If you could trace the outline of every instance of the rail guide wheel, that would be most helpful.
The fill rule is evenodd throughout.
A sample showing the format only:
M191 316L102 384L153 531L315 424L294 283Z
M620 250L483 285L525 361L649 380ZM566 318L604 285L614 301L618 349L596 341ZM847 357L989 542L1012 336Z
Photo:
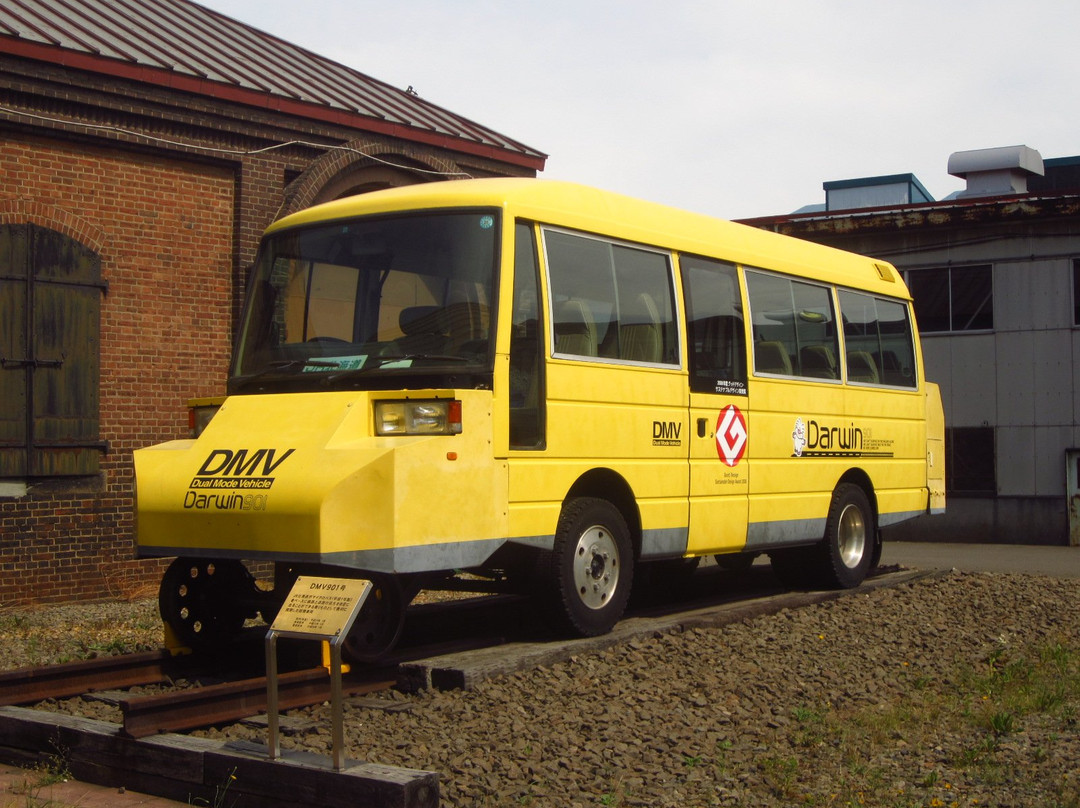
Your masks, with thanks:
M159 611L162 619L179 642L196 652L219 646L235 638L242 628L247 615L243 603L255 588L254 578L239 560L177 558L166 570L159 589Z
M372 576L373 588L355 620L343 646L343 655L350 661L356 663L374 663L383 660L397 643L403 631L407 606L410 599L398 579L392 576Z

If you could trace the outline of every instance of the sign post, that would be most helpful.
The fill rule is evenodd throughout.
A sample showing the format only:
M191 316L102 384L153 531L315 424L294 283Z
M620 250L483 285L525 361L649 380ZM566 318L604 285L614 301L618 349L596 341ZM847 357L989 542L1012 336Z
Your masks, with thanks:
M341 579L300 576L296 580L266 636L267 703L269 738L269 758L274 761L279 755L278 722L278 679L276 647L277 638L316 639L328 642L331 650L331 664L333 761L334 771L340 771L344 766L344 745L341 647L372 588L371 581L359 579Z

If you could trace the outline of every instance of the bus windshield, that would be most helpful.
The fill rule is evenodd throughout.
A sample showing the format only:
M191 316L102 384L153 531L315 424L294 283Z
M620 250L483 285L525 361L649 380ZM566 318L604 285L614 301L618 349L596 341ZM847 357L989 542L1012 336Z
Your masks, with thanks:
M500 218L496 209L447 212L424 212L352 219L270 233L263 242L251 279L244 319L230 377L230 394L271 390L384 389L439 385L490 387L494 345L492 329Z

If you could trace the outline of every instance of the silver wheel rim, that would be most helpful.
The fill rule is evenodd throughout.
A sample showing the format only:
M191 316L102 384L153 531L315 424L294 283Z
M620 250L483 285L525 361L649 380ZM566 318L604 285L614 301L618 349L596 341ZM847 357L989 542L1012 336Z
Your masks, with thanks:
M862 511L855 505L849 504L843 510L840 516L838 527L838 549L841 561L848 569L853 569L859 565L865 552L866 540L866 527Z
M618 586L619 574L619 555L616 543L610 532L602 526L597 525L586 529L579 538L574 551L573 572L575 588L582 603L590 609L600 609L609 603Z

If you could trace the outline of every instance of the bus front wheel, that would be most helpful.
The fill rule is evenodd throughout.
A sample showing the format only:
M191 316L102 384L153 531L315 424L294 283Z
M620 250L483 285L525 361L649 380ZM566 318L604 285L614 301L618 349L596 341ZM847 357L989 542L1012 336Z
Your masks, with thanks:
M609 632L623 614L629 597L633 575L633 552L629 529L623 516L613 504L604 499L583 497L570 500L564 505L557 528L548 576L555 619L566 629L580 636L596 636Z

